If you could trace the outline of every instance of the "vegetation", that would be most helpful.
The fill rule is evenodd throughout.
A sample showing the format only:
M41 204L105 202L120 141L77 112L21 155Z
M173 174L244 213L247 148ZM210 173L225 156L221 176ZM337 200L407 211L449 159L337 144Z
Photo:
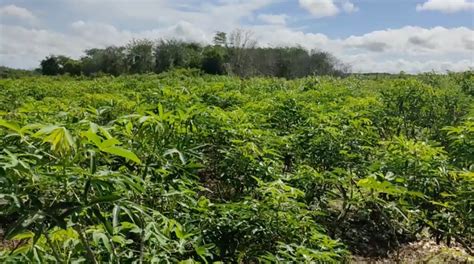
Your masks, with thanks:
M423 231L439 242L462 245L469 252L474 240L473 198L474 194L474 105L473 100L474 74L470 72L460 74L378 77L351 76L347 78L313 77L291 80L268 78L241 79L227 76L203 75L194 70L180 70L159 74L93 78L68 76L54 77L42 76L0 80L0 229L5 230L6 245L0 247L0 263L52 262L131 263L296 262L343 262L352 255L382 255L406 242L415 241ZM151 54L151 43L141 43L139 47L132 44L135 56L123 58L137 73L166 66L155 64L138 54ZM154 56L171 65L193 64L193 46L181 46L192 55L178 59L173 54L188 54L165 42ZM90 51L87 57L103 56L104 61L115 56L123 56L122 48L110 48L105 51ZM205 52L210 66L227 55L214 48ZM123 64L104 63L112 73ZM92 58L88 67L94 69L96 61Z
M348 68L328 53L314 50L308 51L300 47L264 48L257 47L250 31L236 30L227 39L227 33L219 32L215 34L214 45L203 45L196 43L190 43L174 40L161 40L156 42L148 40L134 40L123 47L110 46L104 49L90 49L85 51L85 56L78 60L71 59L65 56L50 55L41 61L41 71L43 75L57 75L68 74L74 76L84 75L88 76L136 74L151 73L161 73L169 70L189 68L199 69L205 73L221 75L225 74L243 77L260 76L268 76L290 78L295 78L313 75L329 75L340 76L348 73Z
M30 76L41 75L41 72L39 71L34 71L18 69L15 69L3 66L0 66L0 79L3 78L18 78Z

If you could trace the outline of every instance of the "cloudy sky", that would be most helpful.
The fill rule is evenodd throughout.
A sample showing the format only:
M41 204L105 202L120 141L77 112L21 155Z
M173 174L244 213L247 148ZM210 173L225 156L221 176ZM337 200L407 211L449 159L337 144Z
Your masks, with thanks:
M354 72L394 72L447 71L459 71L474 68L474 0L0 0L0 65L21 68L33 68L38 66L41 59L50 54L62 54L79 58L87 48L124 44L133 39L148 38L152 39L169 38L209 43L216 31L229 32L236 28L252 30L260 46L277 46L300 45L309 49L317 49L331 52L342 61L351 65Z

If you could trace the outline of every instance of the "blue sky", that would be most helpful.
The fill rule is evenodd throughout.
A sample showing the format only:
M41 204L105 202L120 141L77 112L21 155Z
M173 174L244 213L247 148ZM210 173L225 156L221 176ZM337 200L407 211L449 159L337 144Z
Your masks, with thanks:
M217 30L228 32L240 27L251 32L261 46L277 46L300 45L308 49L318 49L330 52L358 72L397 72L401 71L416 72L427 71L466 70L474 67L474 0L275 0L128 0L0 0L0 64L14 67L35 68L43 57L53 53L67 55L78 58L86 48L125 44L133 38L170 38L209 43Z
M382 30L388 28L399 28L408 25L415 25L423 27L434 27L438 26L451 27L461 27L463 26L473 28L474 26L473 10L465 10L453 13L437 12L421 12L416 10L416 6L425 2L424 0L356 0L351 2L358 8L359 11L348 14L340 14L333 16L316 19L303 8L297 4L297 1L281 1L260 10L260 12L280 14L278 13L284 13L290 15L289 25L295 27L304 27L308 32L321 33L331 37L347 37L351 35L358 35L377 30Z

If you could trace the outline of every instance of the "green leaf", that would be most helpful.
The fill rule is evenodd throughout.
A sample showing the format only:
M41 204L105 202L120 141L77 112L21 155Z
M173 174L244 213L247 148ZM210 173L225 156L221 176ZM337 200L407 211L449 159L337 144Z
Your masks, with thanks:
M114 232L113 231L113 227L111 223L105 218L97 207L95 207L92 209L97 218L101 221L109 235L113 236Z
M16 124L9 122L5 121L7 120L0 119L0 126L2 126L11 130L20 134L21 134L20 131L21 130L19 126Z
M119 223L120 206L119 205L115 205L113 211L112 215L113 221L112 220L113 226L114 228L118 227Z
M179 158L183 165L186 163L186 160L183 154L179 150L175 149L168 149L168 151L167 149L163 155L166 156L172 156L173 154L177 154Z
M100 144L100 148L106 148L114 146L120 144L120 140L119 142L118 140L114 138L110 138L104 141Z
M394 185L387 181L377 181L375 178L371 177L367 177L369 178L361 179L357 184L358 186L363 188L372 189L377 192L390 194L393 195L402 194L406 194L407 190L405 187L401 187Z
M33 135L35 137L42 138L43 142L47 142L51 144L51 150L55 152L59 153L63 155L69 153L71 149L75 149L75 143L70 133L65 127L61 127L53 125L48 125L50 126L45 126Z
M90 142L94 143L94 145L100 148L101 144L101 138L91 129L90 129L87 131L82 133L82 136L85 136Z
M28 238L33 238L35 234L33 232L29 231L25 231L25 232L17 234L13 237L12 236L12 240L20 240Z
M94 199L90 201L88 205L92 205L100 203L103 203L114 202L122 198L122 196L114 194L109 195L103 196Z
M178 239L183 239L185 238L185 234L182 229L182 226L180 224L176 223L175 228L175 233Z
M114 146L110 147L109 147L101 149L101 151L105 152L118 156L123 157L132 161L136 162L137 164L141 164L141 162L139 158L132 152L123 148Z
M92 236L95 243L95 244L100 245L100 241L102 241L102 242L108 251L109 252L111 253L112 251L112 247L111 247L109 239L104 233L94 232Z

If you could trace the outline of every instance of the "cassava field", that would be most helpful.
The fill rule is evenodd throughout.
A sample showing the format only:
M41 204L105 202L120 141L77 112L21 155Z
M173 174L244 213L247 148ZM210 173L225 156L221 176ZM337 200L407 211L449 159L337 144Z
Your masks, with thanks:
M292 80L269 78L238 79L233 77L202 75L193 71L174 71L165 74L91 78L79 77L30 77L0 80L0 262L5 263L216 263L275 263L326 263L350 261L355 256L382 257L409 243L425 239L467 251L466 262L471 261L474 231L474 76L471 72L442 75L353 76L345 78L314 77Z

